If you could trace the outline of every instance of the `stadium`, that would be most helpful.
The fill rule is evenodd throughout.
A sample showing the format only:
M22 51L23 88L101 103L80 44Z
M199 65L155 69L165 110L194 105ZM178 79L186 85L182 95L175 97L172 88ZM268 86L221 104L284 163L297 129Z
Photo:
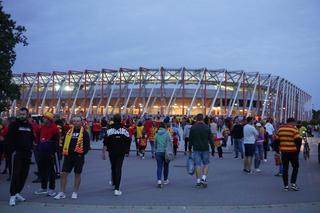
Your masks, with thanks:
M162 68L154 69L141 68L137 69L121 68L117 70L103 69L99 71L91 70L62 72L54 71L50 73L44 72L14 74L13 81L21 86L21 99L13 101L10 114L15 115L18 108L24 106L28 107L33 114L40 114L46 111L60 113L68 118L72 115L81 113L84 117L101 117L116 113L142 115L147 114L158 115L194 115L198 113L203 113L207 115L224 116L258 116L262 118L271 117L282 123L289 117L294 117L299 120L311 120L311 96L307 93L282 77L257 72L231 71L224 69L211 70L206 68L196 69L181 68L177 69Z

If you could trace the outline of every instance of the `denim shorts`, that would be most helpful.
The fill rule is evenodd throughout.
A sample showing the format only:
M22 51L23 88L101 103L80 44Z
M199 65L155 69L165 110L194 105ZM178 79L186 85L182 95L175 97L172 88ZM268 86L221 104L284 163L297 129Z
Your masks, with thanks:
M209 157L210 159L209 155L209 151L194 151L193 154L194 159L195 163L195 166L208 165L210 162Z

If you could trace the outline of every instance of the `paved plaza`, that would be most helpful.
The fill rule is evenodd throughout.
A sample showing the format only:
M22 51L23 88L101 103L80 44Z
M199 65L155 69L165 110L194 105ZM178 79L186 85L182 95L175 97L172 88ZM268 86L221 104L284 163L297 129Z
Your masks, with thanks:
M317 160L317 149L318 137L311 140L311 160L305 161L300 155L300 167L297 184L300 186L301 190L297 192L290 191L285 193L282 188L282 178L273 176L277 171L274 163L273 156L270 151L268 161L262 163L261 168L262 172L255 174L247 174L242 172L243 160L234 158L230 148L225 150L224 158L211 157L208 179L208 189L195 189L195 177L188 175L186 171L186 156L180 151L174 161L170 163L169 184L160 189L156 187L156 162L148 151L144 160L137 158L134 151L124 160L121 189L124 195L118 197L113 195L113 191L108 182L110 178L110 162L101 160L100 142L94 142L92 146L94 149L87 154L78 200L70 199L73 183L73 174L68 177L67 198L59 201L46 196L37 196L32 193L40 187L40 183L30 183L34 178L35 165L31 165L31 169L23 193L28 202L19 203L14 207L8 206L9 192L9 182L6 181L7 175L0 175L0 213L13 212L44 212L48 213L55 212L69 212L73 211L82 212L183 212L302 212L320 212L320 165ZM57 190L59 190L60 181L56 180Z

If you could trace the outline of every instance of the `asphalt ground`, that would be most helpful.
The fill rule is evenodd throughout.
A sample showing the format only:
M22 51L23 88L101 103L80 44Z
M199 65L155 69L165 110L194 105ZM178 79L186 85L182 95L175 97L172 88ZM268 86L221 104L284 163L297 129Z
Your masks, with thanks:
M85 212L258 212L320 212L320 165L317 158L317 148L318 138L314 138L310 140L311 150L311 158L305 161L300 153L300 166L297 183L301 190L297 192L293 191L285 192L283 189L282 178L273 176L279 170L274 166L273 153L269 152L268 161L261 164L261 173L247 174L242 171L243 163L242 159L234 159L231 147L225 150L224 158L211 157L210 161L208 179L208 187L204 189L195 188L195 177L187 174L186 169L186 156L180 151L175 160L170 163L169 179L170 183L159 190L156 184L156 161L151 158L151 153L147 152L144 160L136 156L134 150L124 161L121 186L123 196L114 196L112 188L108 183L110 179L110 162L101 160L101 142L93 142L92 147L96 149L90 151L86 157L78 199L74 200L70 198L73 184L73 173L68 177L67 198L62 200L55 200L51 197L34 195L34 191L40 188L40 183L30 183L34 178L35 165L31 165L30 172L24 189L22 193L28 202L19 203L14 207L8 207L9 193L9 182L6 181L7 175L0 175L0 212L59 212L68 212L72 211ZM58 192L60 181L56 180L56 188Z

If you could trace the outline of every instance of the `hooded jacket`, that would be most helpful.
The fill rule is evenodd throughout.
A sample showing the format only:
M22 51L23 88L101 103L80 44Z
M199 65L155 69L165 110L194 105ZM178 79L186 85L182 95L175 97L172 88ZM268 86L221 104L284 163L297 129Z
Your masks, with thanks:
M171 139L170 134L166 129L161 127L157 132L155 138L155 148L156 152L165 152L167 147L170 142L171 144Z

